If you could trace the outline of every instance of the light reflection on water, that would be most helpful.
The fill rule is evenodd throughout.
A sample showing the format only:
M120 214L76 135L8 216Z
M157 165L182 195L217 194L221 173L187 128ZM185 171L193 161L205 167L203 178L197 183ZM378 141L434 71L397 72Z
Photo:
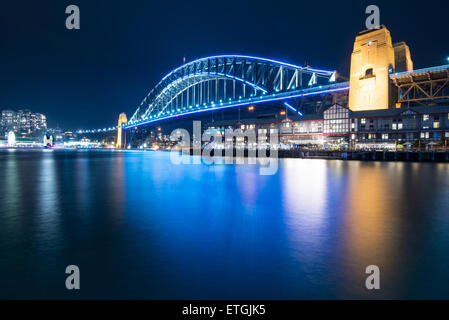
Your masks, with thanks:
M9 151L0 153L0 298L289 298L448 298L449 236L449 168L448 164L338 161L287 159L281 160L278 173L272 176L261 176L256 165L171 165L168 153L159 152L73 151L42 152L38 151ZM82 290L76 294L64 290L65 267L70 264L79 265L82 273ZM381 292L371 292L364 288L366 265L377 264L381 269Z

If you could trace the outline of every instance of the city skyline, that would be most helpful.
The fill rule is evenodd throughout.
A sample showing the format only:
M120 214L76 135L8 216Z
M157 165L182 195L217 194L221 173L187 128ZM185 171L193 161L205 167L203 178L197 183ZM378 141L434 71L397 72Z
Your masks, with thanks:
M103 2L92 3L80 1L81 21L81 30L67 30L64 26L65 16L63 4L51 6L27 4L24 11L20 4L2 4L2 29L5 34L6 50L0 51L0 60L7 62L3 71L0 83L5 92L0 96L0 106L26 105L30 110L38 110L47 115L50 127L58 126L69 129L107 127L115 124L117 116L120 112L132 113L146 94L166 73L182 64L184 58L188 62L200 57L223 53L241 53L273 58L301 65L306 62L314 66L337 70L348 77L352 41L358 30L363 29L365 3L348 6L347 11L334 15L339 4L328 4L320 8L315 4L288 4L291 10L285 11L266 2L260 2L254 7L252 2L243 2L238 12L230 11L227 17L217 21L204 13L219 8L214 3L180 4L172 8L160 3L125 6L116 3L109 5ZM442 19L437 18L445 11L446 4L438 4L442 10L433 10L431 17L422 3L409 1L407 5L380 2L381 23L388 25L394 34L396 41L407 41L413 53L413 60L416 68L443 64L447 55L446 48L438 44L438 33L432 33L434 29L442 30ZM29 19L31 14L41 17L42 26L31 32L18 21ZM272 25L253 29L247 27L270 13L279 18L273 19ZM399 11L407 17L406 22L394 18ZM313 22L317 16L321 18L319 28ZM8 31L15 27L14 38ZM309 15L294 14L309 11ZM188 23L183 19L184 15L189 16ZM417 25L408 21L421 21ZM146 19L148 14L156 19ZM185 37L189 32L195 36ZM11 63L12 56L18 57ZM33 51L33 56L28 54L29 50ZM339 27L333 29L336 22ZM118 13L123 14L118 20Z

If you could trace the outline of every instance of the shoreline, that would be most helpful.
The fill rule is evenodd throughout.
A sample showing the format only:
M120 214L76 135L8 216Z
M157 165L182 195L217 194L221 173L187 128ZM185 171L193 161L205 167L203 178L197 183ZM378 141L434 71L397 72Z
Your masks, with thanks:
M278 158L314 159L335 160L375 161L425 162L449 163L449 151L373 151L341 151L319 150L313 150L295 149L293 150L278 150ZM138 151L145 152L168 152L173 151L161 149L157 150L151 149L124 149L102 148L56 148L52 149L44 148L13 148L0 148L0 150L9 151L13 150L24 151L118 151L122 152L130 151L134 152ZM248 150L245 148L243 157L248 157ZM236 157L237 151L235 148L232 155ZM193 155L193 149L190 149L190 155ZM269 150L266 155L269 157ZM213 155L213 150L210 155Z

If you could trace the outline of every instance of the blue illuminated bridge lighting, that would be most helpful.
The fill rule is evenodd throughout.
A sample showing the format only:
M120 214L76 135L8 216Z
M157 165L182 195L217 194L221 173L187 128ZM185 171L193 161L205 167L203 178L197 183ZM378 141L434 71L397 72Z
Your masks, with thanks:
M198 59L185 64L175 69L163 77L161 81L147 94L123 128L127 129L150 124L165 120L178 118L211 111L228 109L271 102L279 102L279 107L285 107L301 117L301 111L294 107L294 100L309 96L318 95L349 90L349 82L339 82L336 71L332 71L297 65L271 59L244 55L220 55ZM109 131L109 129L115 130L115 127L92 130L80 130L79 133Z
M210 111L227 109L232 108L257 104L268 102L278 101L309 96L349 90L349 86L348 83L343 83L340 85L335 85L331 88L324 89L302 93L294 94L287 97L282 96L278 97L274 95L265 99L261 99L258 101L250 99L246 101L241 101L240 103L224 104L208 106L200 107L202 108L197 107L197 110L195 110L164 115L154 117L154 120L150 115L150 118L132 123L129 122L122 127L126 129L146 125L164 120L172 119ZM288 103L284 101L284 105L302 117L302 113Z

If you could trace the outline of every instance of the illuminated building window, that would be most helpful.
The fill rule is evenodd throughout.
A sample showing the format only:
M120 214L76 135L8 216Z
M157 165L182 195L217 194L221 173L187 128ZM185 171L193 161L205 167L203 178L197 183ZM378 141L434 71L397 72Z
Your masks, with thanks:
M425 121L429 120L429 116L430 115L426 114L424 115L423 116L423 121Z
M393 130L397 130L397 125L398 124L394 123L393 122L392 127Z
M368 78L373 76L373 68L368 68L365 72L365 78Z
M439 128L440 127L440 123L437 121L436 120L433 124L433 128Z
M349 132L349 113L347 109L337 105L335 105L327 109L324 113L324 133L344 133Z
M389 135L387 134L382 134L382 139L384 140L388 140Z
M366 119L364 118L361 119L361 124L365 124L366 123Z
M398 123L398 130L404 129L403 128L403 124L402 123Z

